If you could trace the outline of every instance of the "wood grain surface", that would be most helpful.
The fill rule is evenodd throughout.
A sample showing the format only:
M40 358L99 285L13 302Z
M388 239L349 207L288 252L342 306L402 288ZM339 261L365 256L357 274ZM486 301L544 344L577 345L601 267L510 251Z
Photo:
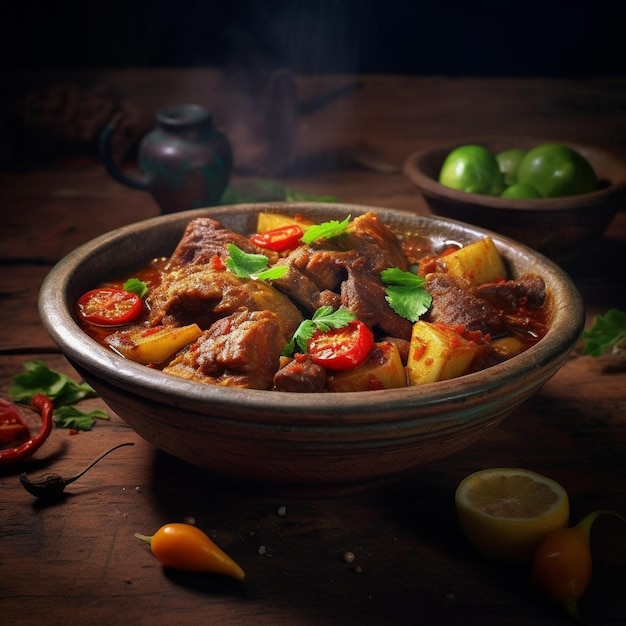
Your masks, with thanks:
M519 466L547 474L562 483L570 494L573 522L595 508L626 510L626 370L623 359L582 357L579 346L554 378L478 444L414 473L384 490L341 498L287 499L254 493L167 456L143 441L115 414L79 435L57 428L34 457L0 471L0 624L24 625L43 624L321 624L556 625L570 622L531 585L527 566L495 563L480 558L464 540L454 514L454 490L464 476L483 467ZM346 202L428 213L425 203L398 169L411 151L437 141L481 135L524 135L593 143L621 153L626 151L626 79L551 80L543 79L463 79L375 76L296 76L298 99L305 102L358 79L359 87L299 119L298 151L291 171L273 180L302 192L333 195ZM77 376L40 326L37 310L38 287L52 265L77 246L116 227L159 214L149 194L128 189L111 179L93 154L78 161L61 160L30 171L0 172L0 395L6 399L11 381L26 360L39 359L68 375ZM220 75L210 70L124 70L67 76L14 75L7 78L11 93L22 93L53 81L102 82L149 112L167 104L194 101L219 111L226 100ZM152 534L163 522L192 520L247 570L246 583L165 571L133 533ZM618 626L626 623L626 530L611 518L600 518L593 534L595 572L580 608L591 624ZM589 319L611 307L626 308L625 280L626 212L620 211L604 238L567 268L584 296ZM52 505L38 504L18 483L19 472L73 474L105 449L128 440L136 445L119 449L67 489L67 497ZM249 185L256 177L237 172L232 185ZM106 408L98 398L85 401L85 407ZM355 560L346 563L345 552L352 552Z

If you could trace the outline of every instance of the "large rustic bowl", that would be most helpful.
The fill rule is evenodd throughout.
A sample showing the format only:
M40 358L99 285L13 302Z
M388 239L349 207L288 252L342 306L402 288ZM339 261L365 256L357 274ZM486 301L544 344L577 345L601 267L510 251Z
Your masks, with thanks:
M508 199L490 195L469 193L445 187L438 182L439 173L446 156L456 147L467 144L483 145L494 154L509 148L529 149L543 143L555 143L545 139L519 138L469 138L415 151L405 161L404 172L421 193L433 214L459 220L493 230L530 246L558 262L567 262L579 254L586 245L599 238L610 224L617 211L626 207L626 160L600 148L568 142L560 142L580 152L591 164L599 181L598 189L589 193L549 199Z
M578 339L584 323L583 305L576 289L560 268L530 249L497 235L492 236L514 277L528 271L542 274L549 288L551 323L547 335L528 351L503 364L453 380L409 388L363 392L306 394L226 388L181 379L124 359L88 337L76 322L73 305L82 293L104 281L137 269L154 257L170 254L190 219L207 214L238 232L253 232L259 210L306 214L319 222L367 212L368 207L317 203L274 203L202 209L158 217L124 227L89 242L68 255L47 275L40 292L40 314L45 328L75 368L113 410L141 436L158 448L191 464L246 482L269 492L288 494L342 493L372 487L466 447L495 426L558 371ZM447 239L467 244L484 236L486 231L457 222L374 208L393 229L425 232L442 245Z

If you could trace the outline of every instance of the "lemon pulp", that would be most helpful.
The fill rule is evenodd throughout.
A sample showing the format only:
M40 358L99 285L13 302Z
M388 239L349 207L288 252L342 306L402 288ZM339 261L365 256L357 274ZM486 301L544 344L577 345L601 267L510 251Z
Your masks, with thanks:
M556 529L567 525L569 521L569 499L564 488L554 480L531 471L517 468L491 468L470 474L460 483L455 494L455 502L458 520L464 533L477 550L491 557L504 560L529 560L547 534Z

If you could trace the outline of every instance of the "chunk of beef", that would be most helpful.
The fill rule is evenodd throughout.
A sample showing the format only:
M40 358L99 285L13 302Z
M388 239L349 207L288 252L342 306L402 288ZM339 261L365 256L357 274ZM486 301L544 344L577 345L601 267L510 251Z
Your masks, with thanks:
M410 340L413 323L398 315L387 303L385 295L385 287L376 273L363 273L350 270L346 281L341 284L341 304L371 328L378 327L385 333L398 338Z
M223 227L219 221L206 217L201 217L189 222L181 239L169 259L165 269L171 269L186 265L203 264L208 264L213 258L218 257L224 259L228 256L227 245L232 243L247 253L264 254L269 258L270 262L276 262L279 254L255 246L248 238Z
M356 253L352 251L344 252L325 250L317 250L304 246L300 246L279 261L276 265L289 267L289 271L285 276L274 281L274 285L280 290L288 295L301 306L311 313L324 304L328 304L336 308L340 304L339 287L346 276L345 265L356 259Z
M301 246L288 255L289 260L287 266L301 270L304 275L314 280L320 290L335 290L347 274L345 268L357 258L357 253L351 250L342 252L326 250L317 250L305 246ZM279 265L284 264L279 261Z
M324 304L335 308L349 300L354 303L355 286L343 287L350 275L363 277L363 289L369 280L367 276L372 277L372 284L379 282L380 271L393 266L407 270L407 261L400 242L391 229L381 222L372 211L358 217L349 225L348 232L344 235L327 240L320 240L309 247L301 246L279 261L278 265L288 266L289 272L273 284L311 313ZM381 315L382 310L380 298L376 298L378 305L373 315L377 318ZM383 308L389 308L385 301L383 292Z
M487 301L475 295L467 282L444 273L434 273L426 276L426 286L432 297L432 303L427 315L423 317L426 321L456 325L461 325L470 330L477 330L485 334L497 335L505 330L505 322L500 310Z
M316 392L320 392L324 390L326 379L326 370L321 366L314 363L308 355L301 354L297 354L295 358L286 365L278 370L274 377L274 384L276 389L281 391L307 393Z
M209 384L258 389L272 389L273 379L279 365L280 355L285 343L280 321L277 315L270 311L252 311L243 309L217 321L193 344L174 359L163 371L181 377Z
M533 309L539 309L544 305L546 297L546 286L542 277L537 274L523 274L519 279L488 283L478 286L475 290L476 295L501 309L509 311L523 306Z
M214 269L209 265L188 265L164 274L159 286L153 289L146 300L150 309L149 324L154 325L159 324L181 326L195 322L203 329L209 328L217 319L229 315L243 307L252 310L272 310L278 317L286 344L302 320L302 313L286 296L265 282L240 278L228 271Z
M342 248L357 251L362 271L371 271L378 274L384 269L391 267L397 267L403 270L408 269L407 260L401 242L389 226L383 223L374 212L368 212L355 218L349 225L346 237L337 239Z

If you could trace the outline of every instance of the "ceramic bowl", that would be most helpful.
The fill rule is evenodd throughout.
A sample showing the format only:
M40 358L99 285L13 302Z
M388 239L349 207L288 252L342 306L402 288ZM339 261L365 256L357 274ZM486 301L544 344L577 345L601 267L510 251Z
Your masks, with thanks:
M583 304L576 289L562 269L532 250L496 234L491 234L514 277L530 270L543 275L551 293L550 328L545 337L528 351L488 370L452 380L417 387L363 392L301 394L218 387L181 379L121 358L91 339L81 329L74 318L73 304L84 291L143 265L152 258L171 254L190 219L207 214L238 232L254 232L259 210L305 214L318 222L362 214L370 207L316 203L269 203L202 209L158 217L123 227L81 246L57 264L47 276L40 290L40 316L47 331L79 373L95 388L105 402L132 428L155 447L189 463L263 491L297 495L340 494L377 486L468 446L500 422L559 370L580 335L584 320ZM384 222L396 229L426 232L440 243L450 239L466 244L483 237L487 231L451 220L413 215L409 213L375 208Z
M503 150L516 147L526 149L551 141L544 139L522 138L470 138L419 150L411 154L405 161L404 172L422 194L432 213L491 229L530 246L558 262L565 262L577 256L586 244L591 243L602 235L619 209L626 208L626 160L599 148L568 142L561 142L580 152L591 164L599 181L598 190L589 193L549 199L508 199L481 194L474 194L451 189L438 183L438 176L445 158L453 148L467 144L483 145L495 154Z

